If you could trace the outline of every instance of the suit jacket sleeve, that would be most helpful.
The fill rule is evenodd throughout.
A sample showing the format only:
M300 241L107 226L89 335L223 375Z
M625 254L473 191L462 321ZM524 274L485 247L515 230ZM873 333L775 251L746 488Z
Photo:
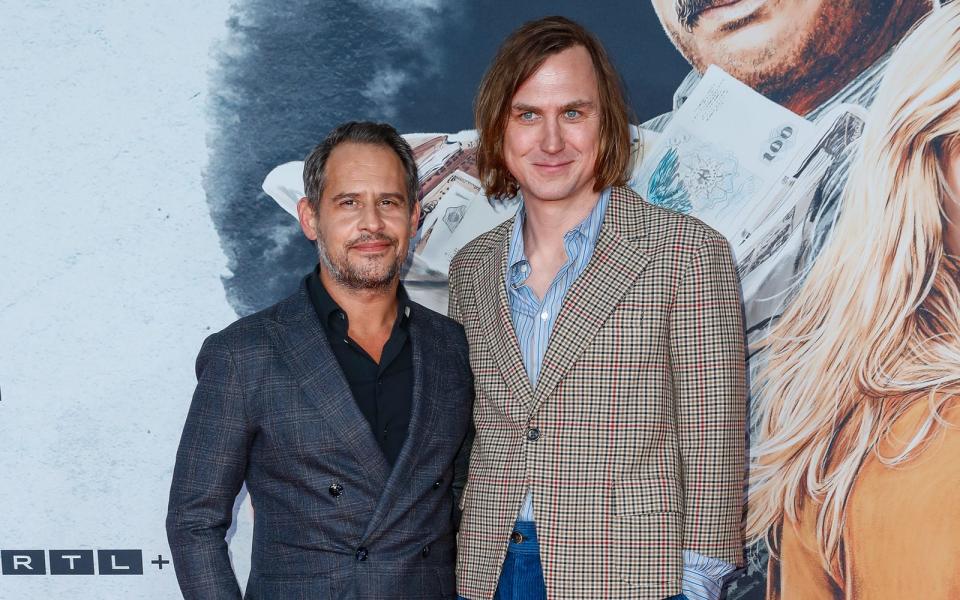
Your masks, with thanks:
M219 336L211 336L204 344L196 361L198 383L182 434L172 481L166 525L169 543L179 584L185 599L241 599L241 593L229 559L225 535L231 524L234 501L241 488L246 468L248 447L251 440L244 409L243 395L234 358Z
M470 459L475 432L471 418L471 424L463 442L454 460L454 473L452 485L454 498L455 516L454 520L458 529L460 520L463 502L463 494L465 490L468 476ZM473 394L473 390L471 386L471 395Z
M671 317L671 355L678 431L684 481L684 548L740 566L744 563L742 526L745 471L746 371L744 333L738 281L727 241L710 230L687 267L678 291Z
M466 485L470 458L475 431L471 420L471 424L465 439L454 461L454 479L452 485L456 510L455 521L459 525L460 511L461 504ZM462 323L459 307L459 299L455 281L455 268L451 263L448 294L448 316L457 322ZM463 343L462 367L468 374L468 380L471 384L468 396L472 402L474 396L473 379L469 361L469 353L466 339L464 336Z
M457 322L462 324L462 319L459 307L458 286L457 279L459 269L455 266L457 263L456 258L451 263L448 279L448 303L447 316Z

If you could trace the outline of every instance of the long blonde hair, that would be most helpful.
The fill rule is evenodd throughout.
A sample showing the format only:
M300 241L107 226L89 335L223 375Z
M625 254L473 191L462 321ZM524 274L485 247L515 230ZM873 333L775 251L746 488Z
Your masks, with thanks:
M945 403L960 390L960 263L945 254L943 202L959 197L948 188L943 170L944 156L960 153L960 1L937 9L918 23L895 50L868 119L860 151L851 168L838 223L798 293L762 345L769 363L760 376L753 424L757 435L751 466L747 534L752 541L765 537L775 554L777 530L786 517L796 522L804 502L818 501L817 533L824 567L841 581L840 550L846 503L861 463L872 452L889 465L909 459L944 422L940 414ZM929 417L898 456L879 456L878 443L896 419L919 400L929 402Z

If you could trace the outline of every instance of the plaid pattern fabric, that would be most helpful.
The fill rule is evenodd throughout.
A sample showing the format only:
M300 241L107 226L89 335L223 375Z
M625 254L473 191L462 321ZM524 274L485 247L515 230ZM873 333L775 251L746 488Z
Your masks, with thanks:
M590 214L577 226L565 233L563 242L567 261L559 270L542 300L537 298L532 289L525 284L530 272L530 265L526 258L523 240L523 227L525 212L522 206L517 213L511 233L508 252L507 289L513 327L518 339L525 368L531 382L538 382L541 364L557 317L562 307L567 291L587 266L592 255L609 201L610 191L608 187L601 194ZM521 521L535 521L532 496L528 494L517 518Z
M818 255L839 215L843 189L848 178L849 170L859 144L853 144L842 152L820 183L820 199L816 209L818 213L807 218L815 219L816 226L808 247L801 259L800 272L804 272ZM833 96L803 116L810 121L817 122L840 104L854 104L870 109L893 52L891 49L851 80ZM673 110L646 121L641 127L661 133L673 117L674 112L686 101L703 77L696 70L692 70L681 83L673 97Z
M680 593L683 549L743 565L742 529L746 403L744 340L738 284L726 240L697 220L649 205L627 188L614 188L597 244L588 267L569 290L551 336L535 391L529 383L511 321L504 278L511 219L462 248L451 265L449 314L465 326L475 381L474 419L476 431L458 541L458 593L472 600L492 599L513 523L528 487L532 491L548 595L553 599L622 598L659 600Z

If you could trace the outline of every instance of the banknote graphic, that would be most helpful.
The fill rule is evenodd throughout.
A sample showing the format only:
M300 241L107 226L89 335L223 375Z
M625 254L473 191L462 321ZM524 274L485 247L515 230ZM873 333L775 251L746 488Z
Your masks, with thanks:
M702 80L656 140L648 144L644 158L631 175L630 185L652 203L697 217L724 235L732 246L743 288L749 341L757 341L781 312L802 280L804 259L808 255L822 214L821 185L826 175L859 137L863 128L863 108L842 104L813 123L780 106L715 67L709 67Z
M751 194L760 183L759 178L742 168L735 154L700 140L685 132L669 140L663 156L654 168L646 192L646 198L651 202L679 212L702 214L727 210L739 199Z
M697 87L655 142L645 151L645 158L630 182L649 202L698 217L726 236L735 246L745 240L745 223L762 208L782 180L788 164L814 130L813 124L759 94L716 67L710 67Z
M840 105L820 119L810 141L787 167L785 176L772 193L768 203L744 228L751 234L741 246L738 268L746 301L745 310L749 340L759 339L797 291L813 261L812 248L818 237L829 233L830 227L820 222L824 219L834 219L835 209L825 213L823 183L831 171L844 165L843 155L852 151L863 130L865 110L858 105ZM835 202L842 194L831 194Z

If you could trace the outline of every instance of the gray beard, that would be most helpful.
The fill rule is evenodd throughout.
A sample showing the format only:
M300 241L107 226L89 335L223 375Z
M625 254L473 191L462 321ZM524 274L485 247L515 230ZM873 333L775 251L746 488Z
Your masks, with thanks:
M386 291L398 276L402 265L402 261L396 261L382 277L373 276L355 268L346 261L343 261L339 264L332 260L319 236L316 242L318 257L321 264L330 274L337 283L348 289L357 290Z

